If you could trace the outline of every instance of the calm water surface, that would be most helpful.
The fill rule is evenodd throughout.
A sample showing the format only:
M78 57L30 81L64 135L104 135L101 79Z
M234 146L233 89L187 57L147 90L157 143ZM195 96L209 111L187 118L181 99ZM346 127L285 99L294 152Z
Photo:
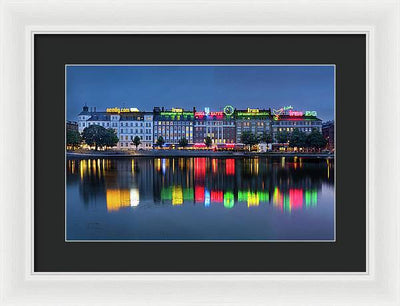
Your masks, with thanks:
M127 159L67 159L67 240L334 240L334 162L330 159L290 158L277 157L271 158L258 157L250 158L140 158Z

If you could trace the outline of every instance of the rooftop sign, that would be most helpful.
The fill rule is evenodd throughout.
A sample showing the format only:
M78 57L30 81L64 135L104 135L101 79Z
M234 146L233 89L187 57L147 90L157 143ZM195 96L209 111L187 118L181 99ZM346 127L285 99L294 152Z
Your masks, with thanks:
M214 116L218 118L222 118L224 114L222 111L212 112L208 110L208 112L203 111L201 112L195 112L195 117L199 117L201 120L204 117L214 117Z
M299 111L294 111L290 110L289 112L289 116L297 116L295 117L299 116L303 116L303 112Z
M126 113L135 112L139 112L139 109L135 108L120 108L114 107L116 108L107 108L106 111L108 113Z
M171 112L166 111L168 112L161 112L160 115L163 116L179 116L184 115L193 116L193 112L175 112L169 111Z
M317 112L315 111L305 111L304 113L300 111L289 111L289 116L299 117L300 116L317 116Z
M224 111L225 115L229 116L233 114L235 109L234 108L234 107L230 105L226 105L224 108Z
M277 110L275 109L273 109L272 114L275 116L283 115L287 110L291 110L294 108L291 106L285 106Z
M247 112L250 113L259 113L259 109L255 109L247 108Z
M265 111L261 112L254 113L248 112L238 112L237 115L240 116L262 116L269 115L269 112Z
M279 120L279 117L282 115L287 115L291 117L295 117L311 116L315 117L317 116L317 112L315 111L294 111L292 106L286 106L276 110L277 109L273 109L272 113L274 117L274 120Z

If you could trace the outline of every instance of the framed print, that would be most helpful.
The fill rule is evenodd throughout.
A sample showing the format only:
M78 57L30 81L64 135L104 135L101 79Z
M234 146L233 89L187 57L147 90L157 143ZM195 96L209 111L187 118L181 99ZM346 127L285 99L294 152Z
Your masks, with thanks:
M350 129L361 135L365 134L365 72L366 39L365 35L149 35L39 35L34 36L36 81L35 88L37 117L35 130L37 143L36 165L41 171L36 181L35 228L35 272L157 272L366 272L366 239L365 174L365 158L359 157L356 161L338 147L354 145L365 154L365 137L355 139L345 132ZM93 260L94 242L103 253L125 253L117 263L100 266ZM48 154L40 149L47 138L57 139L58 132L68 137L53 143L54 151ZM44 164L51 160L52 164L65 163L65 170L58 175L47 173ZM281 54L287 47L299 46L298 56ZM204 259L197 248L221 255L217 258ZM285 261L284 252L297 252L298 261ZM206 55L199 51L201 46L213 46L213 51ZM52 91L58 84L58 76L66 91ZM353 112L359 112L358 126L353 126ZM164 255L155 264L150 258L160 253ZM96 63L84 54L97 53ZM129 259L134 255L142 259L135 264ZM59 108L52 102L64 98ZM357 193L357 198L344 197L352 192ZM336 51L350 45L345 54ZM267 262L263 259L267 254L275 260ZM114 57L113 50L126 50L125 56L118 51ZM71 143L70 135L76 135L77 141ZM164 48L164 54L150 52ZM233 59L223 57L229 50ZM46 138L39 137L46 130ZM175 254L186 254L178 259ZM329 145L329 127L332 139ZM50 108L54 116L46 113ZM53 205L53 201L65 204ZM285 104L281 101L296 101Z
M250 5L240 1L229 6L224 2L158 2L116 1L69 3L45 3L35 0L29 3L8 0L1 5L1 99L2 103L1 190L1 304L137 304L166 305L275 304L400 305L399 279L398 188L399 170L397 132L399 65L399 1L360 3L352 0L347 3L307 1L303 3L254 2Z
M66 69L66 97L67 129L66 241L157 241L228 242L247 241L335 241L334 161L335 65L79 65L67 64ZM296 99L307 90L309 95L297 106L307 109L299 112L293 105L266 107L267 100ZM108 107L109 99L100 99L112 93L121 92L120 98L139 102L123 107ZM95 108L80 103L83 97L99 102ZM102 143L101 133L110 133L114 139L111 143ZM165 102L146 111L146 107L161 100ZM326 118L324 122L319 118L316 109ZM224 105L218 100L230 100L230 104ZM245 105L248 100L256 101L254 105ZM185 107L189 102L196 106ZM117 104L118 98L111 98Z

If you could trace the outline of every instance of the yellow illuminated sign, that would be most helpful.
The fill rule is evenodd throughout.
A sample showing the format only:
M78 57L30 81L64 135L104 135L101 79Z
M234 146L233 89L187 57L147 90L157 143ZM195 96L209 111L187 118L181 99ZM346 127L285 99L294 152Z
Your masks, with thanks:
M250 113L259 113L259 109L255 109L247 108L247 112Z
M183 111L183 109L181 108L172 108L172 110L170 111L177 113L182 113Z
M106 112L115 113L120 113L120 109L118 108L108 108L107 107Z
M111 113L124 113L135 112L139 112L139 109L137 108L119 108L115 107L113 108L108 108L107 107L106 112Z

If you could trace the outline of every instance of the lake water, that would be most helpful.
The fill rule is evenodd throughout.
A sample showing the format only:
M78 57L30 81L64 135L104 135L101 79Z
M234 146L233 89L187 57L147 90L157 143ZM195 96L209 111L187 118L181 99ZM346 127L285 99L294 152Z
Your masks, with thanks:
M333 159L324 159L276 157L210 158L206 157L148 158L141 157L129 159L67 159L67 173L66 236L67 240L335 240L334 163Z

